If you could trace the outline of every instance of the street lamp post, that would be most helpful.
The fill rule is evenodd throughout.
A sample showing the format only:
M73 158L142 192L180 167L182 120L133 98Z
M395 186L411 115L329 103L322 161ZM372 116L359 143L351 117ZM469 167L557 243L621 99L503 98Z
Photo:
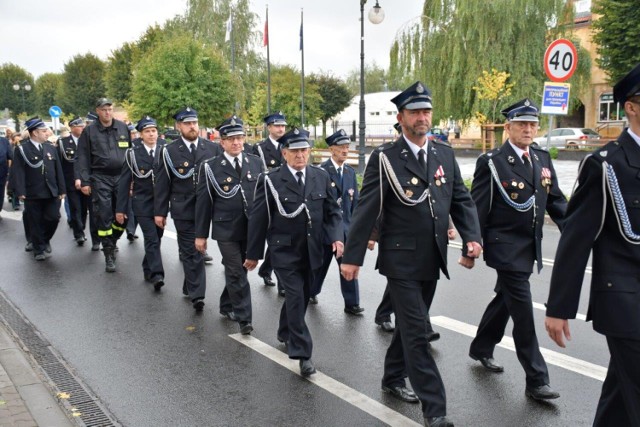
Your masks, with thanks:
M23 112L27 113L26 112L25 93L25 91L30 91L32 87L31 86L27 81L23 81L22 83L17 82L13 84L12 88L16 91L21 91L22 105ZM17 113L16 115L16 121L17 119Z
M364 50L364 6L367 0L360 0L361 26L361 53L360 57L361 61L360 74L360 92L359 115L359 147L358 168L358 172L362 174L364 172L365 162L365 131L366 127L365 116L365 102L364 98L365 94L365 64L364 59L365 55ZM377 0L376 0L376 4L370 11L368 15L369 20L374 24L380 24L384 19L385 15Z

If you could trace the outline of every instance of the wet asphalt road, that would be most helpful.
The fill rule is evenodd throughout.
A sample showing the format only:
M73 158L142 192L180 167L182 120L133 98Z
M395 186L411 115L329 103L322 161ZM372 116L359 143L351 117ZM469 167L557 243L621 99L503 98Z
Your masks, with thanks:
M378 426L386 424L332 393L322 389L228 336L238 332L238 326L218 314L218 298L222 290L223 271L215 242L208 243L215 262L207 267L208 286L205 312L197 315L181 293L182 273L175 240L165 236L162 246L167 285L158 293L141 277L142 239L130 244L125 238L119 242L118 273L105 274L103 254L76 246L63 219L53 242L53 257L38 264L24 249L22 224L4 211L0 227L0 243L3 274L0 286L8 297L42 333L123 426ZM494 357L506 367L503 374L489 374L467 356L470 336L436 325L443 338L432 349L444 380L448 399L448 414L457 426L591 426L602 382L555 365L548 366L552 384L563 396L550 404L535 403L524 396L525 376L513 351L497 347ZM318 371L421 424L420 406L398 402L380 391L384 354L391 337L374 325L374 314L384 289L384 278L374 270L375 252L370 252L361 273L361 304L366 310L363 316L355 317L344 314L336 264L330 270L317 306L310 306L306 317L314 340L314 361ZM470 272L456 265L459 249L449 248L451 281L441 280L432 309L432 316L476 326L492 294L496 274L480 261ZM541 346L606 368L608 355L604 338L593 332L590 325L578 320L571 323L574 339L565 351L552 344L543 328L543 311L536 310L537 331ZM281 352L286 348L276 340L277 321L282 301L274 288L265 287L254 271L249 275L252 286L254 337ZM531 276L533 301L543 303L546 299L551 268L547 266L540 275ZM559 234L554 227L546 227L544 257L552 259ZM589 274L579 311L586 314Z

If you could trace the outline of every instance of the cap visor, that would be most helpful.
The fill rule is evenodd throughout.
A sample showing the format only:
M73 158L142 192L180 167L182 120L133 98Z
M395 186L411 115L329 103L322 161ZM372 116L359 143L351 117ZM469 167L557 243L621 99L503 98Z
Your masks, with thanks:
M539 118L537 116L527 115L523 115L521 116L517 116L511 119L510 122L520 121L525 122L539 122Z
M305 141L298 141L290 144L286 147L283 148L292 149L297 149L310 148L310 146L309 142Z
M411 102L407 104L402 108L410 110L425 109L432 109L432 105L430 102L424 101L419 101L417 102Z

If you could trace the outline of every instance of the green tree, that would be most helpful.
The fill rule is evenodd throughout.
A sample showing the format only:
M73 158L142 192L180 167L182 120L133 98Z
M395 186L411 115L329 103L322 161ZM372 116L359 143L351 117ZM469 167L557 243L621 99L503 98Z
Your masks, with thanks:
M108 96L117 101L122 102L128 100L131 91L132 69L134 65L134 53L137 48L135 44L126 42L120 48L113 51L107 61L105 76L105 83Z
M33 76L21 67L11 63L5 63L0 66L0 109L8 108L13 113L12 117L16 118L18 113L22 112L33 113L35 109L33 101L34 83ZM28 91L22 89L14 90L13 85L17 84L22 88L28 85L32 88ZM23 94L24 96L24 104L23 101Z
M365 93L372 93L390 90L397 90L394 84L389 82L386 71L375 63L371 65L367 64L365 66ZM348 74L346 80L346 84L352 97L356 96L360 94L360 77L361 75L360 68L353 68Z
M597 49L598 57L595 62L608 74L609 80L612 84L616 82L640 62L640 23L640 10L637 0L599 0L592 6L592 12L601 16L592 23L596 32L593 38L598 45Z
M100 59L91 53L74 56L69 62L65 63L61 96L60 101L60 106L66 114L73 114L82 115L95 109L95 101L99 98L106 95L106 90L104 81L105 65Z
M45 73L38 78L35 83L35 89L34 93L35 103L35 107L38 114L42 116L48 116L49 108L54 105L58 105L63 82L63 75L60 73Z
M546 48L552 40L561 37L570 38L578 48L579 63L577 71L569 81L572 85L572 106L576 105L581 89L586 88L589 82L590 59L588 54L571 35L574 14L572 2L561 0L496 0L488 2L475 2L463 0L425 0L419 24L407 27L397 35L391 50L389 75L396 79L406 74L405 84L408 80L421 80L432 90L434 105L434 121L451 117L467 121L478 111L485 110L485 115L491 115L487 103L481 101L473 87L484 70L498 69L508 73L512 82L516 83L509 98L502 100L505 104L528 96L540 103L543 84L547 79L543 69L543 57Z
M218 52L210 46L205 46L188 35L182 35L164 41L138 62L134 70L131 98L132 102L130 114L136 118L144 114L149 114L165 125L173 123L173 115L178 109L189 105L198 111L201 126L214 126L233 113L235 95L238 91L239 82L231 75L228 65Z
M286 115L288 126L301 126L301 73L293 66L287 65L283 66L271 66L271 91L272 97L271 101L272 111L281 111ZM311 82L311 78L305 77L305 114L306 124L314 125L322 117L320 106L322 99L317 85ZM253 94L251 105L247 115L250 125L260 125L266 112L266 86L264 82L259 84Z
M309 82L317 87L321 100L319 107L320 109L320 119L322 123L322 131L323 139L326 139L326 125L327 121L334 117L348 106L352 97L346 84L340 79L330 75L321 74L317 75L313 74L309 76Z
M490 73L485 70L483 71L481 76L477 78L477 86L472 87L477 93L478 99L481 101L488 101L491 113L492 124L496 122L496 112L499 102L510 95L515 83L506 83L510 76L507 72L500 72L493 68Z

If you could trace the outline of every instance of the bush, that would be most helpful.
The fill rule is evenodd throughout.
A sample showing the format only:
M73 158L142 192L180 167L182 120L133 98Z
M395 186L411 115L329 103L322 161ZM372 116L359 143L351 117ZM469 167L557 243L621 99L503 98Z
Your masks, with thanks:
M556 147L552 147L549 149L549 153L552 159L554 159L554 160L558 158L558 148Z
M328 149L328 145L327 145L326 141L322 140L323 139L318 139L313 142L312 147L315 149Z

